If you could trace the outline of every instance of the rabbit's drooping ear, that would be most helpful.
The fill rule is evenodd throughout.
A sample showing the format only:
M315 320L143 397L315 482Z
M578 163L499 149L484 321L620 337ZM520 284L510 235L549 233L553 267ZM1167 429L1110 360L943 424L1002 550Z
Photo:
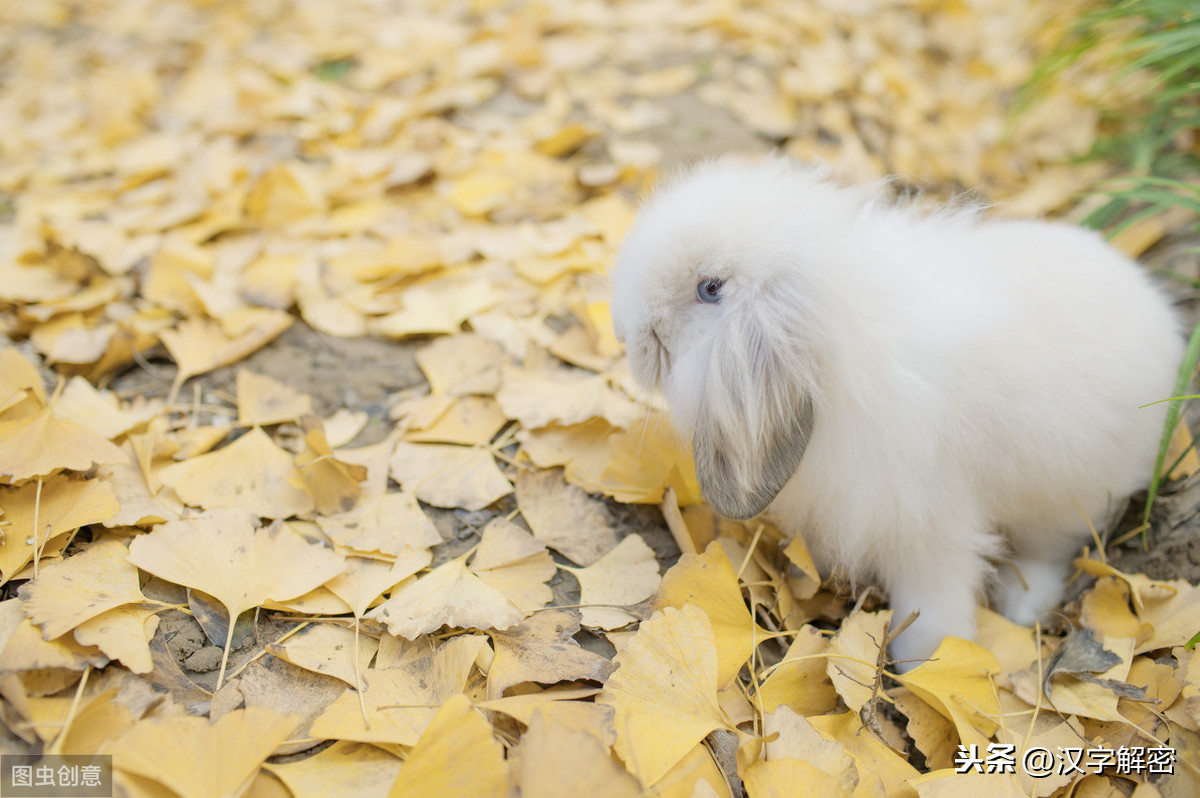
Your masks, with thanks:
M797 309L806 304L796 293L785 289L766 291L725 326L716 337L702 385L695 421L692 445L698 480L705 497L721 514L734 519L748 519L762 512L797 470L815 424L813 368L804 330L799 327Z

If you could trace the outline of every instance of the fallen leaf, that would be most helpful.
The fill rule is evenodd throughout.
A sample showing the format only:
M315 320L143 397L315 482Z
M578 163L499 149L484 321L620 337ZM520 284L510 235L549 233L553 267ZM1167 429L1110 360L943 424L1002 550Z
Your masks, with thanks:
M230 621L218 684L222 683L234 626L232 621L244 612L269 600L281 601L301 595L329 580L344 568L343 558L321 547L308 544L287 529L255 529L248 511L232 509L211 511L202 515L166 523L131 543L129 560L140 568L172 582L201 590L217 599L226 608ZM288 563L286 568L279 568L278 563Z
M352 795L364 798L385 798L402 767L402 760L376 746L360 742L338 741L329 747L312 756L293 761L264 764L266 769L280 779L295 798L324 798L331 795Z
M79 424L57 418L52 407L46 407L37 413L12 420L0 420L0 464L0 477L11 483L49 474L60 469L87 471L95 464L108 464L126 462L126 456L122 451L99 434Z
M731 683L753 652L757 642L766 638L767 632L759 627L750 614L742 597L737 577L721 546L714 541L701 555L685 555L665 574L654 604L655 608L695 606L703 610L710 621L711 628L717 642L718 672L718 686L723 687Z
M640 619L622 608L633 606L653 596L662 582L655 554L639 535L632 534L622 539L617 546L587 568L563 567L574 575L581 585L582 625L606 629L621 628Z
M152 652L149 645L159 625L159 618L151 608L133 605L123 605L90 618L75 628L73 637L83 646L94 646L112 660L118 660L133 673L146 674L153 670Z
M212 453L200 455L162 469L158 474L162 482L173 489L186 504L207 509L243 508L265 518L286 518L311 512L314 506L313 498L306 488L303 477L292 456L275 444L261 428L255 427L232 443Z
M486 645L486 637L467 635L452 638L436 649L396 666L365 671L363 677L366 687L361 697L368 719L364 722L359 696L349 689L326 708L311 725L309 733L312 737L380 743L395 743L412 746L433 719L441 705L464 690L481 648Z
M502 798L508 794L508 772L505 764L503 747L494 739L491 727L465 696L455 695L448 700L429 724L406 760L388 798L429 797L455 795Z
M178 370L169 395L169 405L173 402L183 384L187 379L235 362L270 342L292 324L293 318L286 312L260 308L254 310L254 315L240 320L242 329L236 332L228 332L222 324L211 320L191 317L181 322L176 328L158 333L161 341L176 362Z
M406 548L423 549L442 543L442 539L432 522L421 510L413 493L406 491L394 491L380 495L363 497L353 509L346 512L328 516L318 516L316 522L323 532L336 546L361 554L378 553L397 556Z
M876 696L875 686L882 667L880 660L892 615L890 610L876 612L857 611L847 617L831 640L828 649L827 673L838 693L850 709L857 712Z
M268 652L300 668L338 679L352 686L360 684L359 676L367 669L378 648L378 641L368 636L356 635L354 630L331 624L315 624L282 643L270 643L265 647Z
M459 628L506 629L521 622L523 614L503 593L489 585L466 568L465 555L442 564L426 575L397 589L388 600L371 611L367 617L383 622L392 634L411 640L440 628L444 625Z
M312 400L310 396L264 375L256 374L246 369L239 369L236 378L238 424L246 426L264 426L298 420L302 417L313 413Z
M612 663L607 659L582 648L572 637L579 631L579 615L567 610L549 610L533 614L519 625L504 631L489 631L495 647L495 658L489 671L488 694L490 698L498 698L511 686L526 682L552 684L563 681L589 680L603 682L612 671Z
M499 591L515 605L527 612L542 608L553 599L553 591L545 584L556 574L557 566L544 546L525 530L499 517L488 522L481 534L481 539L469 569L486 583Z
M499 470L491 453L487 448L446 445L409 443L401 441L396 446L389 464L391 475L407 491L414 493L421 500L438 507L456 507L471 511L480 510L512 492L513 487Z
M361 497L361 482L367 477L367 470L364 466L347 463L337 459L327 440L319 419L313 416L306 416L302 424L305 431L305 449L297 455L295 462L309 493L312 497L316 512L322 515L350 511Z
M610 756L609 751L593 734L561 725L547 719L540 709L532 717L528 728L515 752L516 758L513 775L522 795L531 798L555 798L561 795L565 784L573 791L598 798L634 798L643 792L636 780Z
M86 525L105 522L118 511L119 507L107 483L94 479L81 481L61 474L42 481L28 482L18 487L0 486L0 504L7 524L0 528L4 545L0 546L0 585L8 582L34 559L35 555L46 550L53 540Z
M929 660L910 671L896 677L897 681L953 722L963 744L977 744L985 748L988 739L996 732L999 709L992 677L999 672L999 665L994 656L976 643L950 636L945 638Z
M644 623L615 660L618 668L608 680L597 701L615 709L616 751L630 772L645 786L653 784L674 766L699 742L713 730L728 727L718 703L717 643L705 611L692 605L681 608L665 607Z
M576 563L586 566L592 565L617 545L619 539L604 505L578 487L567 484L560 472L527 469L519 472L515 484L518 506L535 536Z
M25 612L32 621L41 628L44 639L53 640L70 631L85 621L117 607L146 600L140 589L137 569L127 560L129 550L121 543L112 539L93 543L74 556L46 567L21 589Z
M281 716L267 709L250 707L228 713L214 723L205 718L187 716L149 719L137 724L118 740L111 750L114 768L151 779L184 798L216 798L241 794L265 760L293 729L296 722L295 716Z

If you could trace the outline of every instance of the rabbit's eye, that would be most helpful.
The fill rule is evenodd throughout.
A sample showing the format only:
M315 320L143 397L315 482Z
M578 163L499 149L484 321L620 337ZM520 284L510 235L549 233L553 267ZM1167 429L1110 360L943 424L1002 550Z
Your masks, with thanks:
M700 302L711 304L715 304L719 302L721 298L721 289L723 285L723 281L715 279L709 279L699 283L697 287L697 297Z

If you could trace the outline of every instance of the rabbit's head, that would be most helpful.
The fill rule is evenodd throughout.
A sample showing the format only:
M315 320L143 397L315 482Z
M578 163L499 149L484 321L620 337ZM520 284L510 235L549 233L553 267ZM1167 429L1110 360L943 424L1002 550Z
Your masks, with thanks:
M641 384L664 391L675 427L692 439L698 479L705 496L723 515L747 519L763 511L797 469L819 414L820 354L824 332L822 291L830 290L821 273L838 267L853 231L854 209L862 203L862 193L832 185L822 169L771 158L756 164L725 160L705 163L671 180L648 200L629 233L614 267L612 308L616 335L625 342L632 371Z

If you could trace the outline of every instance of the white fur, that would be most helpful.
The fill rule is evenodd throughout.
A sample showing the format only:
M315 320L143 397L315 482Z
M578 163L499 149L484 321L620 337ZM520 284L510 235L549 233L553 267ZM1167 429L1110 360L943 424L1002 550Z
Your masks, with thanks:
M994 602L1017 622L1029 624L1059 602L1068 560L1090 536L1083 513L1102 526L1114 505L1145 484L1151 472L1166 406L1138 407L1170 395L1183 344L1169 303L1137 266L1088 230L1044 221L988 220L972 208L929 214L877 200L874 188L839 188L820 169L772 157L754 166L725 160L703 164L659 189L640 213L614 267L612 309L617 336L625 338L632 370L644 384L664 390L676 428L695 441L708 497L740 511L739 497L765 484L772 516L788 533L802 532L816 558L858 580L876 580L888 591L898 621L917 608L922 617L892 645L895 658L927 657L945 634L973 638L975 605L997 556L1012 555L1030 590L1002 565ZM764 472L763 456L779 468L788 450L803 456L779 489ZM719 304L698 302L695 286L704 279L725 280Z

